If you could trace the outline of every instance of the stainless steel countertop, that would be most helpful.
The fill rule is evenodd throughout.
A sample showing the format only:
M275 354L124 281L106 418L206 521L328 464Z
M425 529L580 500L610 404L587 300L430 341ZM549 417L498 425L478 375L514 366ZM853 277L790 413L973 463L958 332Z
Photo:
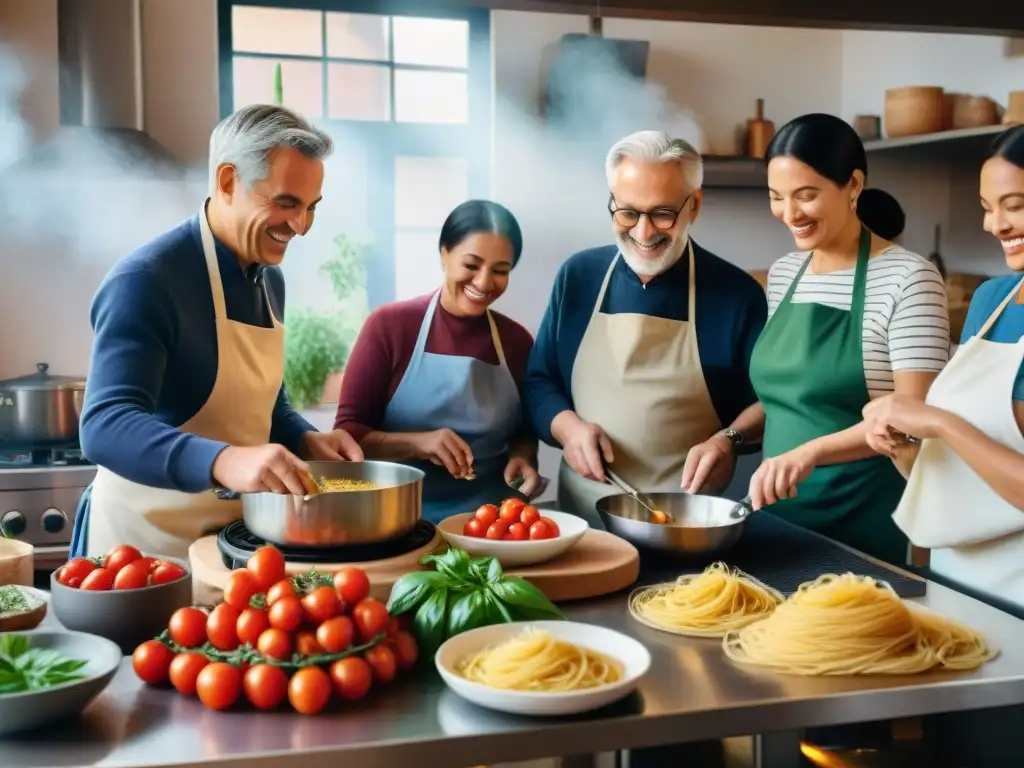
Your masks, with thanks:
M938 673L910 678L789 678L738 668L725 658L717 641L685 639L651 630L630 619L623 594L566 607L568 618L618 629L643 641L653 653L653 666L639 694L601 714L558 720L516 718L482 710L450 693L432 669L373 693L364 702L313 718L288 713L212 712L170 690L145 688L136 678L127 658L109 688L92 704L78 723L53 727L35 736L0 741L0 765L24 768L39 766L246 766L250 768L335 768L343 758L347 765L404 768L413 765L464 766L614 750L765 732L1024 703L1024 622L936 584L929 584L927 597L917 602L969 623L1001 650L1000 656L976 672L963 674Z

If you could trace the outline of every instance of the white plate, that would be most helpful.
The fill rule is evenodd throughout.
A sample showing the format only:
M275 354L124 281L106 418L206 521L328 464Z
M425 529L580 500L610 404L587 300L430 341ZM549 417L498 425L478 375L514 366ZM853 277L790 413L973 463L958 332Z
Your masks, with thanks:
M458 695L480 706L507 713L532 716L560 716L592 711L624 698L633 692L650 667L651 655L640 642L621 633L595 625L563 621L537 621L495 625L472 630L449 639L436 651L435 664L446 685ZM617 683L580 691L548 693L504 690L469 681L456 672L457 665L467 657L489 646L494 646L519 634L531 626L546 631L561 639L606 655L620 662L624 668L623 678Z
M464 550L473 557L495 556L504 568L511 568L537 564L556 558L572 548L583 536L589 527L586 521L574 515L548 510L539 510L542 517L548 517L559 526L560 535L554 539L509 541L478 538L462 535L463 526L475 513L462 513L444 519L437 526L443 537L451 546Z

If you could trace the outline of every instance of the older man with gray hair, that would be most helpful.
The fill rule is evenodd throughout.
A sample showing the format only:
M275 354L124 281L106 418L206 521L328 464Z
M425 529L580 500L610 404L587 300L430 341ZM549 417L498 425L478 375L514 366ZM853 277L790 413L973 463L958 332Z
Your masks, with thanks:
M95 296L91 313L94 341L80 433L83 453L98 466L97 477L80 504L72 548L74 554L100 555L124 543L157 555L186 556L190 542L241 517L240 503L209 491L304 493L308 467L302 459L362 459L358 445L346 432L319 433L291 408L284 390L284 283L279 267L291 239L309 232L321 194L325 159L333 149L331 139L295 113L277 106L255 105L240 109L214 128L210 143L210 193L197 214L129 255L110 270Z
M597 498L609 494L604 465L642 491L678 489L690 448L709 442L730 458L742 442L742 434L730 428L735 417L756 400L747 372L751 350L767 318L765 293L753 277L696 244L689 233L702 205L703 160L690 144L658 131L641 131L618 141L607 155L608 207L616 243L576 253L561 265L527 368L524 395L535 430L543 440L564 450L558 490L560 508L580 515L600 526L593 507ZM697 454L685 480L699 479L704 488L720 492L729 482L736 462L711 455L702 465Z

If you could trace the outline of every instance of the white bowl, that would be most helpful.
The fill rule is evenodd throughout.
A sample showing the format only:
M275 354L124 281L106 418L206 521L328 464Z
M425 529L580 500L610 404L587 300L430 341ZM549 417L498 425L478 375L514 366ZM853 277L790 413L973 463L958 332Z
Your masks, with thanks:
M510 541L471 537L462 534L464 525L475 513L462 513L444 519L437 526L445 540L452 546L463 550L473 557L493 556L497 558L503 567L510 568L532 565L554 559L572 548L583 536L590 527L586 521L574 515L548 510L539 510L542 516L552 520L559 526L560 535L554 539Z
M563 621L538 621L486 626L449 638L435 654L435 664L446 685L458 695L482 707L512 714L534 716L563 716L595 710L626 697L636 689L651 665L651 655L640 642L619 632L594 625ZM623 678L619 682L596 688L567 692L531 692L498 689L468 680L456 672L457 665L468 656L516 636L531 626L564 640L606 655L620 662L624 668Z

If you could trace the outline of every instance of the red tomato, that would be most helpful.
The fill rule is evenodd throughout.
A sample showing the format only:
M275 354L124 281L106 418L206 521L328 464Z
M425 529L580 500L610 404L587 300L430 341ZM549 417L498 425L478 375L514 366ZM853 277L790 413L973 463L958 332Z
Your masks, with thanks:
M168 626L170 637L177 644L186 648L193 648L203 645L207 639L206 627L207 621L207 615L202 611L193 607L179 608L171 617Z
M247 608L239 615L236 625L236 633L240 643L255 647L260 635L269 627L269 619L266 611L254 608Z
M400 631L394 637L387 640L387 644L391 647L394 652L398 668L402 670L408 670L415 666L418 659L418 646L413 635L405 631Z
M185 577L185 570L180 566L174 563L157 563L151 573L151 577L150 581L152 585L164 584L176 581Z
M251 598L261 590L253 573L246 569L232 571L224 590L224 602L233 607L240 612L249 606Z
M69 587L76 588L80 586L85 577L98 568L97 564L93 561L83 557L79 557L69 561L58 569L56 578L59 583Z
M315 655L323 653L324 649L317 640L317 636L315 630L300 630L295 637L295 649L297 653L307 656Z
M499 519L488 528L486 534L486 538L491 539L502 539L507 532L510 524L508 520Z
M115 574L126 565L142 558L141 552L133 546L127 545L120 545L112 549L106 556L103 561L103 567L111 571Z
M346 567L337 572L334 577L333 582L335 589L344 602L345 606L351 608L368 596L370 591L370 582L366 572L356 567Z
M319 713L326 705L330 699L332 684L330 676L321 668L314 666L308 666L300 669L294 673L288 685L288 699L294 709L301 714L312 715Z
M106 591L113 588L116 573L106 568L97 568L88 574L81 582L81 589L91 591Z
M520 515L522 510L526 504L522 499L516 498L510 498L503 501L500 506L499 514L499 518L513 522L520 519Z
M320 647L327 653L339 653L350 647L355 633L355 627L351 619L346 616L337 616L326 621L320 625L316 631L316 639Z
M266 601L268 606L272 605L283 597L295 597L296 593L291 581L287 579L282 579L273 585L266 593Z
M522 510L520 517L520 521L528 528L540 519L540 514L538 510L531 505L526 505Z
M272 627L264 631L260 636L257 642L257 649L262 655L279 660L286 660L290 658L292 654L292 642L288 633L283 630Z
M252 705L261 710L269 710L278 706L285 698L288 688L288 677L285 671L279 667L263 664L256 664L248 669L244 674L243 687L246 697Z
M209 662L204 655L197 653L181 653L176 656L170 664L169 677L172 685L181 695L190 696L195 694L198 675Z
M153 685L167 682L169 675L169 670L175 655L168 647L158 640L147 640L139 645L132 654L132 663L135 673L143 682Z
M547 525L551 532L551 536L552 538L560 536L560 529L556 522L550 518L544 517L539 518Z
M156 570L156 568L164 563L155 557L147 556L140 557L140 559L132 562L139 563L144 563L150 573Z
M265 592L272 586L286 577L284 556L279 550L271 546L264 546L257 550L247 561L246 568L255 576L259 592Z
M478 518L471 518L465 523L463 531L463 535L478 538L484 538L487 530L488 525Z
M382 633L386 632L390 619L385 604L373 598L366 598L355 605L352 611L352 618L360 641L365 643Z
M268 610L268 618L271 627L290 632L296 631L304 619L304 610L298 597L293 596L282 598L273 603Z
M485 504L478 508L474 514L473 519L480 521L485 529L495 522L499 516L499 510L495 505L489 504Z
M529 537L529 531L526 525L521 522L516 522L509 526L508 532L506 534L503 538L506 540L520 541L525 540Z
M553 538L553 532L546 522L542 519L537 521L530 527L529 534L529 538L532 540L539 540Z
M395 677L397 670L397 661L393 650L385 643L381 643L368 650L364 654L365 661L370 665L374 682L380 684L390 683Z
M241 670L229 664L221 662L216 662L207 665L198 674L196 687L198 696L201 702L210 709L219 710L227 709L235 704L239 697L242 687L242 674Z
M220 603L210 614L207 620L206 631L210 643L219 650L230 651L238 647L239 640L236 628L240 614L238 610L225 603Z
M149 563L142 560L138 560L127 564L118 571L114 579L113 588L119 590L138 589L149 585L150 577Z
M330 676L335 690L341 698L351 701L361 699L370 689L372 682L373 674L370 666L363 658L353 656L334 662L330 668Z
M341 613L343 607L342 602L333 587L323 586L313 590L302 598L301 602L305 615L306 621L315 626Z

